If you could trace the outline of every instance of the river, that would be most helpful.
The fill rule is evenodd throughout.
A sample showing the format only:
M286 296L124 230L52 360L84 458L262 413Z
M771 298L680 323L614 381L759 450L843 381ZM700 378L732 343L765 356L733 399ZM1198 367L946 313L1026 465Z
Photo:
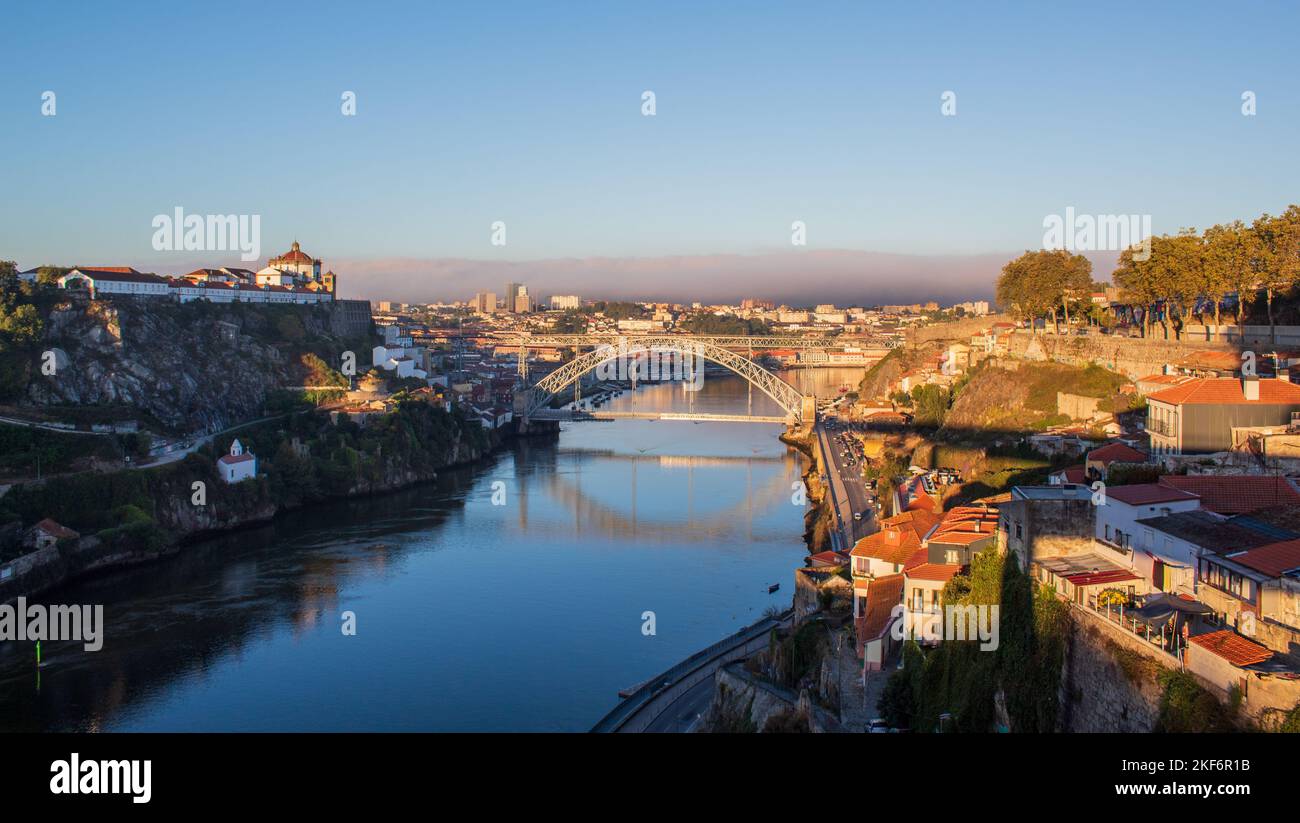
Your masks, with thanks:
M445 472L439 481L385 496L318 506L286 514L268 525L186 547L173 558L75 583L51 594L46 603L104 604L104 648L88 653L77 643L46 643L39 671L31 643L0 643L0 730L211 731L437 730L442 731L584 731L617 702L618 693L760 617L765 609L790 605L793 569L803 561L802 508L791 499L804 458L778 440L780 425L622 420L566 424L557 439L514 443L480 465ZM780 413L776 405L737 377L709 375L698 393L670 383L644 387L613 400L605 409ZM861 378L861 368L785 372L792 384L827 395ZM344 612L355 615L355 635L343 633Z

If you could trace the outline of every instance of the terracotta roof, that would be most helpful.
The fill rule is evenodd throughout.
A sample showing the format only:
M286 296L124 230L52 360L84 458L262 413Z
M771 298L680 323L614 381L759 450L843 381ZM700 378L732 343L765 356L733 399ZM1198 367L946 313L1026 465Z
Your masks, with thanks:
M1088 452L1086 461L1097 461L1107 466L1113 462L1141 463L1147 460L1147 455L1121 442L1113 442Z
M905 575L908 579L946 582L961 571L963 567L959 564L946 564L924 563L906 571Z
M1108 500L1113 499L1129 505L1148 505L1158 503L1187 501L1198 499L1197 495L1157 483L1140 484L1106 487L1106 496Z
M168 284L167 279L154 274L137 272L133 269L120 268L104 269L95 269L79 267L74 270L94 280L117 282L126 282Z
M1275 505L1300 505L1300 493L1285 477L1269 475L1172 475L1159 477L1160 484L1198 495L1203 508L1222 514L1240 514Z
M1059 470L1056 474L1061 475L1067 483L1081 484L1085 482L1087 478L1086 469L1084 465L1076 465Z
M831 551L824 551L809 556L809 560L815 564L828 565L842 565L847 562L845 556L839 552Z
M1137 580L1141 579L1138 575L1123 569L1109 569L1111 570L1089 571L1063 575L1065 579L1077 586L1085 587L1095 585L1116 583L1131 580Z
M139 274L140 272L131 267L97 266L78 266L74 269L85 272L93 271L100 272L107 272L123 274Z
M295 241L292 245L291 250L283 255L272 259L270 262L279 262L310 263L314 260L309 256L301 251L299 243Z
M869 587L867 597L868 601L865 615L855 621L859 642L863 642L876 639L885 631L892 615L893 608L901 603L905 575L897 574L876 578Z
M1259 401L1246 401L1239 378L1201 378L1150 394L1147 399L1176 405L1189 404L1245 404L1249 403L1272 404L1300 404L1300 385L1276 379L1259 379Z
M35 524L34 528L42 531L58 539L73 538L80 537L79 533L63 526L50 518L45 518Z
M1256 570L1273 577L1280 577L1286 573L1300 569L1300 539L1296 539L1268 544L1236 554L1230 554L1226 556L1234 562Z
M231 465L246 462L254 459L254 455L245 453L237 456L233 456L228 454L221 457L218 462L224 464Z
M1217 631L1190 637L1190 642L1222 658L1237 667L1243 667L1262 662L1272 657L1274 652L1227 629L1222 629Z
M854 557L873 558L900 565L906 564L922 545L922 540L939 520L934 514L921 510L909 510L884 520L879 531L859 540L850 553Z

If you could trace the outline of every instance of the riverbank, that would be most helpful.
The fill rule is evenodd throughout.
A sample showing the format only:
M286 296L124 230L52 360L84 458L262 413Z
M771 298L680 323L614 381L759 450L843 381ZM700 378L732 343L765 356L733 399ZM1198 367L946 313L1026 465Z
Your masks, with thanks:
M250 444L262 439L272 456L260 463L257 477L232 485L217 478L213 454L198 453L172 465L132 472L85 473L15 488L2 500L8 514L18 517L3 529L11 545L20 537L22 525L49 518L82 533L0 563L0 604L34 597L89 576L173 557L190 544L267 523L288 512L349 499L387 494L437 480L439 471L480 463L515 437L553 437L557 428L516 435L513 430L486 430L456 419L447 438L435 438L406 456L391 448L385 458L381 441L375 450L377 460L348 459L355 471L349 481L329 483L333 463L308 464L315 446L321 452L340 445L333 441L337 426L321 423L315 438L304 440L291 424L273 435L256 431L240 432ZM421 408L404 414L403 424L428 422L433 412ZM360 458L355 450L347 458ZM414 433L403 426L403 435Z

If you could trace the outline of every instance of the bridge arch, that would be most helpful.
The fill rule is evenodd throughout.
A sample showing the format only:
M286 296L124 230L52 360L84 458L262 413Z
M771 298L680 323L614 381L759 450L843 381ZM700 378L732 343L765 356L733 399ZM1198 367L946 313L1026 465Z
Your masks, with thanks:
M584 353L547 375L533 387L533 398L527 409L530 415L546 407L555 396L572 385L585 374L603 364L620 357L637 357L646 353L668 351L699 358L724 367L746 380L778 404L793 423L812 424L805 417L809 406L800 392L784 380L746 357L711 343L680 336L639 336L633 340L623 339L616 345L609 345Z

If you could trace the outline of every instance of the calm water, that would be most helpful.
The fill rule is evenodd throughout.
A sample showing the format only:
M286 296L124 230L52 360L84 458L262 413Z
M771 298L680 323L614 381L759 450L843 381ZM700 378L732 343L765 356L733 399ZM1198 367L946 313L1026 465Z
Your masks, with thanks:
M31 644L0 643L0 730L585 730L617 701L617 690L634 685L760 616L766 607L789 605L793 568L802 562L802 508L791 504L791 488L801 473L801 456L777 441L778 425L627 421L569 424L555 441L519 443L475 468L447 472L437 483L378 498L317 507L283 516L272 525L187 548L179 557L70 586L52 595L54 602L105 604L105 642L101 652L85 653L79 644L45 644L39 683ZM776 406L737 378L708 376L701 392L687 395L676 385L649 386L615 400L610 409L730 411L777 414ZM787 380L828 394L861 376L861 370L786 372ZM341 634L343 611L356 613L356 636ZM642 634L642 613L655 612L656 635ZM494 488L504 491L504 505L493 505Z

